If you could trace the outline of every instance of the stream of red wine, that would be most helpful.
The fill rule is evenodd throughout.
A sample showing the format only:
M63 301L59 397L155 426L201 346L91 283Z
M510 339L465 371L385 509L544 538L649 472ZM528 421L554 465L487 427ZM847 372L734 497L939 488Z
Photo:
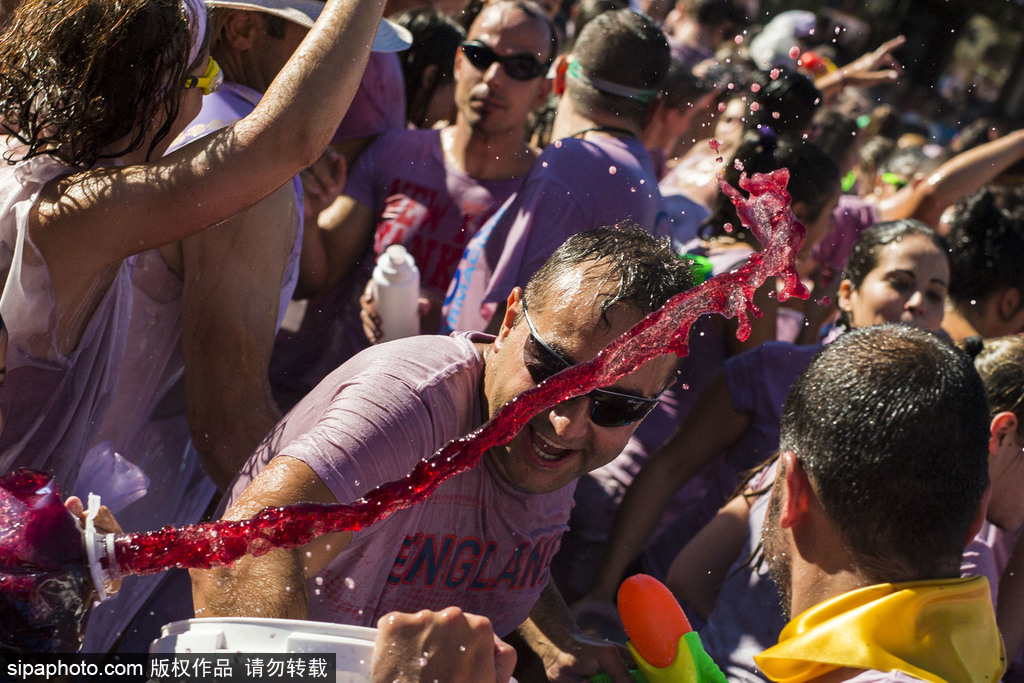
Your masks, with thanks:
M731 199L740 218L763 247L743 265L676 296L601 351L592 361L572 366L514 398L474 433L448 443L429 459L421 461L405 478L381 485L352 504L300 504L263 510L250 520L213 522L122 536L115 542L115 555L121 574L152 574L172 567L203 568L230 564L244 555L260 555L273 549L300 546L323 533L359 530L427 498L446 479L475 466L487 449L507 443L537 413L557 403L613 383L640 367L645 361L669 353L686 356L688 329L699 316L710 313L739 318L738 338L746 339L750 331L748 312L761 316L753 301L754 292L772 276L781 278L780 301L792 296L809 297L795 270L795 257L804 240L805 231L789 210L788 169L781 169L768 174L740 177L739 186L750 194L749 199L722 180L719 185Z

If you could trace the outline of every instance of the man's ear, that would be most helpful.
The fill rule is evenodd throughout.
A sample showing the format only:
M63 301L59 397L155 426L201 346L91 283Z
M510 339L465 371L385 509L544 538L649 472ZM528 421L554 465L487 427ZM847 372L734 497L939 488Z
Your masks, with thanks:
M237 10L231 12L223 19L221 33L223 38L232 49L242 52L252 49L257 35L265 28L258 13L253 11Z
M1008 321L1017 313L1021 306L1021 292L1015 287L1007 287L998 294L997 306L997 310L1001 319Z
M809 510L811 501L814 496L809 480L802 466L793 452L783 452L780 456L780 471L783 478L783 492L779 519L779 523L782 528L792 528L801 524Z
M512 291L507 298L505 311L499 331L493 344L496 351L500 349L511 330L514 324L521 306L523 292L522 288L517 286Z
M552 88L555 95L560 97L565 92L566 72L568 65L568 57L564 54L559 54L555 59L553 63L554 77L552 81Z
M840 309L848 314L852 312L852 306L851 295L853 291L853 285L851 281L847 279L843 279L840 284L838 292L838 305Z
M437 75L439 68L437 64L428 64L424 69L421 75L421 86L425 88L433 84L434 79Z
M989 454L996 454L1002 447L1008 443L1012 443L1016 446L1015 439L1018 426L1018 421L1015 414L1008 411L1004 411L999 413L993 417L990 426L990 431Z

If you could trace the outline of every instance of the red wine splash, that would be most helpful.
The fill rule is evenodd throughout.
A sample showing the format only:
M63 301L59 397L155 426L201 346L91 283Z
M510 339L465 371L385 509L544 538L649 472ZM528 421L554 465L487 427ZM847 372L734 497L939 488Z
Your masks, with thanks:
M0 652L76 652L80 646L86 615L94 594L80 531L75 519L64 507L59 487L50 475L22 468L0 477L0 627Z
M125 535L115 542L115 555L122 574L152 574L172 567L205 568L230 564L244 555L261 555L272 549L297 547L324 533L359 530L426 499L445 479L474 467L489 448L507 443L534 415L555 404L611 384L639 368L646 361L668 353L686 356L688 330L699 316L712 312L739 319L738 337L744 341L750 334L748 311L759 317L761 312L753 303L754 292L772 276L781 277L780 301L792 296L806 299L809 293L796 274L795 257L804 241L805 231L789 209L788 169L780 169L768 174L741 175L739 186L750 194L749 199L721 179L720 186L736 207L739 218L761 244L762 250L751 255L745 264L678 295L607 346L593 360L569 368L526 391L501 408L491 419L472 434L449 442L430 459L421 461L405 478L383 484L352 504L301 504L265 509L249 520L211 522L180 528L166 527L158 531Z

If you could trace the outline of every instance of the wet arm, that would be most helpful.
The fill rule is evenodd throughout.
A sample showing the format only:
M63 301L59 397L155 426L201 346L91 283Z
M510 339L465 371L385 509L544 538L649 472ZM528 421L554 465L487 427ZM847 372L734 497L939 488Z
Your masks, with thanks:
M550 680L576 680L576 676L592 676L602 672L608 673L613 681L627 683L632 680L626 668L629 655L623 646L584 634L572 618L569 610L556 587L549 581L531 611L529 619L517 630L527 644L543 661Z
M198 451L206 472L223 491L265 435L281 419L270 389L268 373L285 270L295 237L298 215L290 182L256 205L213 229L183 241L184 279L182 322L187 417L192 440Z
M245 556L230 567L222 567L209 570L191 570L193 601L197 617L244 616L305 619L308 615L308 597L305 581L327 565L351 540L350 531L318 537L305 546L283 550L274 550L260 557ZM226 512L224 519L249 519L265 507L286 505L301 502L337 503L336 499L320 478L304 462L285 456L277 456Z
M959 199L975 191L1024 158L1024 128L996 140L979 146L958 155L945 163L923 180L902 190L880 208L880 219L891 220L910 217L922 221L934 229L938 229L943 211Z
M160 159L141 164L82 172L50 185L40 198L38 228L32 233L48 263L97 273L130 255L181 239L226 219L262 199L320 156L336 129L359 84L384 0L329 0L317 22L251 114L234 125L200 139Z
M678 553L669 570L666 583L680 602L690 606L702 619L707 620L714 608L721 588L731 567L738 557L745 541L750 508L750 502L746 495L739 495L728 502L704 528Z

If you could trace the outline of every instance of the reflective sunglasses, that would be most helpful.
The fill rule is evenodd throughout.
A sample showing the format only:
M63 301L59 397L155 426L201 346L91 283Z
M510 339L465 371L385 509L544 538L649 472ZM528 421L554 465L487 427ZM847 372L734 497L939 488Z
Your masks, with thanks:
M198 88L204 95L208 95L219 90L223 82L223 74L217 62L212 58L210 58L206 71L202 77L189 76L185 80L184 89Z
M468 41L462 43L460 47L471 65L479 71L486 71L494 62L498 62L510 78L520 81L529 81L542 75L546 72L548 65L543 64L532 55L524 53L507 56L500 56L489 46L479 41Z
M590 399L590 418L595 426L611 428L626 426L642 419L653 410L659 401L659 397L647 398L600 389L595 389L584 395ZM524 347L524 363L533 381L538 384L564 369L573 365L540 338L528 314L524 300L523 305L524 317L530 330L530 334Z

